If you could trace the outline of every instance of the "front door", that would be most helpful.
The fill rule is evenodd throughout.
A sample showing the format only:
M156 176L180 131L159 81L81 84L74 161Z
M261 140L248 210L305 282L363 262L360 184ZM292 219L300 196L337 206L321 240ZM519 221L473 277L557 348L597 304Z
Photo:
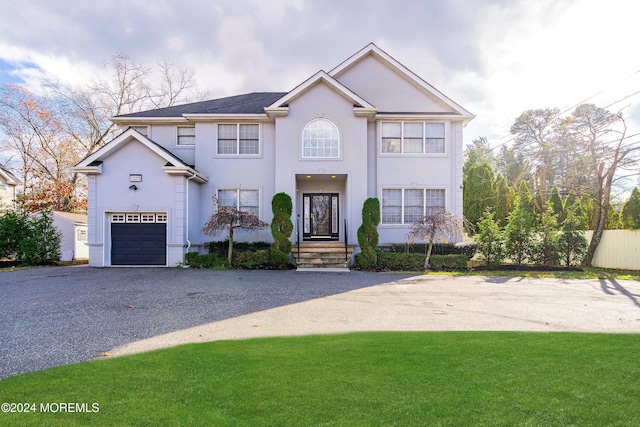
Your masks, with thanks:
M339 235L338 200L338 194L334 193L305 193L303 196L303 236L304 240L337 240Z

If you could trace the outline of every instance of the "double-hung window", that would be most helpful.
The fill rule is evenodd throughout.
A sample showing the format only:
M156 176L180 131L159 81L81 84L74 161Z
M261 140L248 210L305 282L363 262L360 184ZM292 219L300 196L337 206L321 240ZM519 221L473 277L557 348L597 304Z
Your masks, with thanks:
M260 155L259 124L218 124L217 155Z
M395 153L412 154L445 154L445 124L434 122L382 122L382 146L381 151L385 154Z
M231 207L241 211L247 212L259 217L259 190L255 189L220 189L218 192L218 207Z
M191 146L195 145L195 126L177 126L177 146Z
M430 213L436 208L445 208L445 189L411 189L393 188L393 189L382 189L382 224L412 224L420 221L425 215Z

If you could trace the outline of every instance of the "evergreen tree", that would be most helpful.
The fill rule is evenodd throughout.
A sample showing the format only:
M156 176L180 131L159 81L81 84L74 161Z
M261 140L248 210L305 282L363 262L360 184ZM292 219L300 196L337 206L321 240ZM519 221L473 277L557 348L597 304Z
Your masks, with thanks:
M511 207L513 196L513 192L509 186L505 178L502 174L498 174L494 182L494 186L496 198L495 209L495 218L497 223L502 227L506 226L509 216L509 212L511 211Z
M492 169L488 164L484 163L470 168L464 179L463 199L464 203L463 208L463 213L466 220L472 227L471 233L484 214L487 208L491 208L495 205L496 197L493 186L494 176Z
M624 227L628 229L640 229L640 191L636 186L633 190L629 198L623 206L622 211L622 219Z
M565 215L564 210L564 204L557 187L553 187L550 194L549 199L549 205L552 210L558 219L558 223L561 224L563 223Z
M478 233L475 237L475 240L478 244L478 251L488 265L496 265L501 263L504 258L504 238L503 233L495 220L493 214L489 209L478 224Z
M496 163L496 159L493 154L493 152L486 137L480 137L472 140L471 144L468 144L464 152L464 158L463 173L466 174L471 167L485 163L489 164L492 168Z
M538 240L533 244L534 251L531 259L537 264L549 266L558 264L558 245L559 235L556 215L553 213L551 207L541 214L541 219L537 230Z
M566 206L566 217L562 227L562 231L558 240L558 248L559 256L566 267L581 263L586 251L587 245L587 241L584 232L584 220L577 216L574 207L579 205Z
M357 237L361 252L355 256L356 263L361 267L365 269L370 269L376 266L377 262L377 255L375 251L379 240L379 235L377 227L380 222L380 201L376 198L369 198L364 201L362 212L362 224L357 231Z
M605 230L612 230L624 228L622 224L622 215L621 211L616 210L615 207L610 205L607 212L607 216L605 224Z
M532 226L531 213L522 207L517 199L515 206L511 212L505 230L505 251L507 256L517 264L523 264L531 254L532 250Z
M532 196L530 192L527 184L525 181L521 181L518 188L517 197L521 208L530 213L530 225L534 226L537 220L537 211L532 200Z
M272 199L272 205L273 219L270 227L274 241L270 253L272 261L276 267L281 269L286 268L289 262L289 257L292 247L290 237L293 231L293 222L291 221L292 209L292 200L290 196L283 191L274 195Z

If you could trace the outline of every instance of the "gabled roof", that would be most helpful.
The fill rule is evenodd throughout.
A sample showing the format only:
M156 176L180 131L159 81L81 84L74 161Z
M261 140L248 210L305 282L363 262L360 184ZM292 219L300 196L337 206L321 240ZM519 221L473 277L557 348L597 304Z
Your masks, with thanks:
M264 108L270 105L276 100L287 94L284 92L254 92L252 93L210 100L163 108L135 113L121 115L114 117L115 121L122 121L119 119L138 118L182 118L184 114L264 114Z
M1 177L5 180L8 185L20 185L21 181L11 172L7 169L1 166L0 167L0 177Z
M102 162L121 147L133 141L139 142L166 161L167 163L163 168L167 173L188 176L193 176L195 181L201 183L207 182L208 178L198 172L192 167L169 151L132 128L129 128L92 154L87 157L75 166L74 170L81 173L90 174L98 174L102 173Z
M452 100L437 89L410 70L373 43L372 42L330 71L329 75L337 79L343 73L368 56L372 55L376 57L389 67L404 76L425 92L433 95L441 102L454 110L468 121L475 117L474 115Z
M73 222L78 225L87 225L88 221L88 214L80 214L58 211L53 211L53 215L64 219Z
M311 88L320 83L325 83L335 91L353 103L356 114L362 113L364 115L368 115L375 112L376 108L368 102L325 72L326 71L319 71L304 82L272 103L270 106L263 108L269 114L286 114L288 104L296 98Z

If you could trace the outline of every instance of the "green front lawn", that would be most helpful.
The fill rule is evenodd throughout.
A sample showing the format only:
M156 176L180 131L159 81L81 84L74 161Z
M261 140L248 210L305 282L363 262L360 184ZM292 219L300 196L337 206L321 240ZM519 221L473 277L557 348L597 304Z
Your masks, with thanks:
M217 342L184 346L120 358L109 358L0 380L0 402L40 403L65 402L99 404L99 413L0 413L0 425L154 425L270 426L493 425L567 426L640 425L640 335L575 334L557 333L406 332L402 333L371 333Z

